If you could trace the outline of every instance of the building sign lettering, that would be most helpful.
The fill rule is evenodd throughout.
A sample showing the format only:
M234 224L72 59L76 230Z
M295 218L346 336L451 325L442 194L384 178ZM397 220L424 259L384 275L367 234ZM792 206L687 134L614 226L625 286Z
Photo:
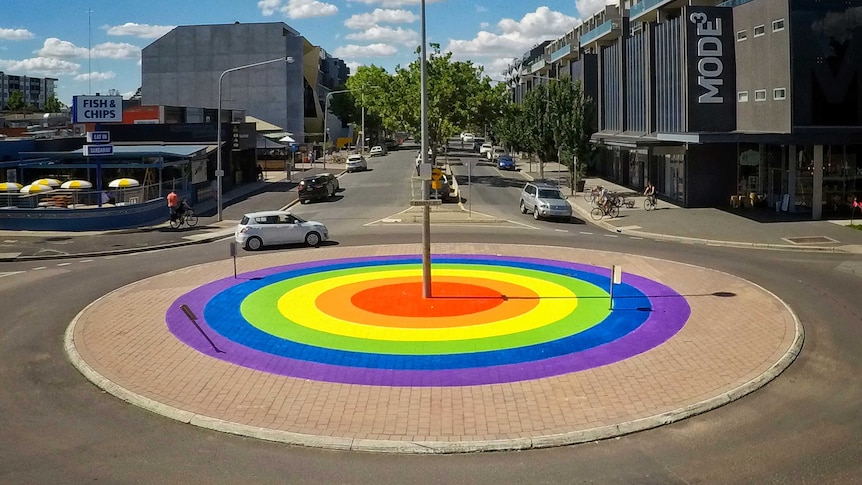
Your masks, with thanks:
M697 41L698 71L698 85L707 90L698 96L698 103L722 103L724 98L720 95L719 88L723 83L721 76L723 72L722 53L722 23L720 18L711 20L703 13L692 13L689 20L696 24Z
M687 132L731 131L736 128L736 102L735 57L733 39L733 26L732 9L724 7L690 6L686 8L684 18L689 21L685 23L687 78Z

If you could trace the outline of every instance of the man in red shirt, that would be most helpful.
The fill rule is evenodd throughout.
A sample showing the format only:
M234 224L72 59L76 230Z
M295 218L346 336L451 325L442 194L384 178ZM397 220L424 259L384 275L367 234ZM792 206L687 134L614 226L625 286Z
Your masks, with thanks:
M177 194L173 191L167 195L167 205L170 211L170 216L171 220L175 220L177 216L177 210L179 206L179 199Z

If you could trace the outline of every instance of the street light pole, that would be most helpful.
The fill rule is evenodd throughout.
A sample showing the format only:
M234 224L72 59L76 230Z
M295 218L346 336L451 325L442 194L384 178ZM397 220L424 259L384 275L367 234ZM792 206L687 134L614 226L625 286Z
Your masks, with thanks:
M325 95L325 107L323 115L323 130L324 134L323 143L323 166L325 169L326 163L327 148L326 146L328 131L328 109L331 97L335 94L350 92L352 90L341 90L331 91Z
M222 124L221 120L222 114L222 85L225 75L231 72L277 62L294 63L294 58L290 56L285 56L280 58L249 64L228 69L222 72L218 81L217 123L217 165L216 169L217 189L217 221L222 222L222 209L223 205L222 196L222 179L224 174L222 166L222 153L221 140Z
M428 164L428 118L427 67L427 52L425 8L425 0L421 0L420 21L421 19L421 155L423 164ZM424 204L423 209L422 240L422 266L423 298L432 298L431 263L430 206ZM423 181L423 195L427 191L424 186L428 181Z

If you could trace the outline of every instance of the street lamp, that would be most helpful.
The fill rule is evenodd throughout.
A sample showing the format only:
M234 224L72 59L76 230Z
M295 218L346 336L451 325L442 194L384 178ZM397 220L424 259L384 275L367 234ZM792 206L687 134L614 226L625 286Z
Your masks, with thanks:
M290 56L285 56L280 58L249 64L228 69L222 72L218 81L217 145L217 165L216 169L217 189L217 221L222 222L222 178L224 174L222 167L222 156L221 137L222 125L221 121L222 109L222 83L226 74L236 71L277 62L294 63L294 58Z
M324 133L323 144L323 167L326 168L326 164L327 146L326 146L328 131L328 109L331 97L335 94L339 94L344 93L352 91L348 89L346 90L341 90L331 91L325 95L325 107L323 115L323 128Z

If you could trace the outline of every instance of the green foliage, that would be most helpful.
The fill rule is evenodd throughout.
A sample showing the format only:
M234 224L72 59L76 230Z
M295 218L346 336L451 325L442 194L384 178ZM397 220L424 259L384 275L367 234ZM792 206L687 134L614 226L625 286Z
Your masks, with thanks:
M549 83L550 101L550 115L554 141L562 157L561 163L567 166L572 180L582 180L586 174L587 163L595 150L589 139L594 133L594 112L592 100L584 94L580 80L574 81L568 77L560 79L554 79Z
M26 108L26 104L24 100L23 93L17 90L12 91L7 99L7 106L9 110L15 112L22 111Z
M53 96L46 100L45 107L45 112L50 113L57 113L61 111L64 105L55 97L57 96Z

